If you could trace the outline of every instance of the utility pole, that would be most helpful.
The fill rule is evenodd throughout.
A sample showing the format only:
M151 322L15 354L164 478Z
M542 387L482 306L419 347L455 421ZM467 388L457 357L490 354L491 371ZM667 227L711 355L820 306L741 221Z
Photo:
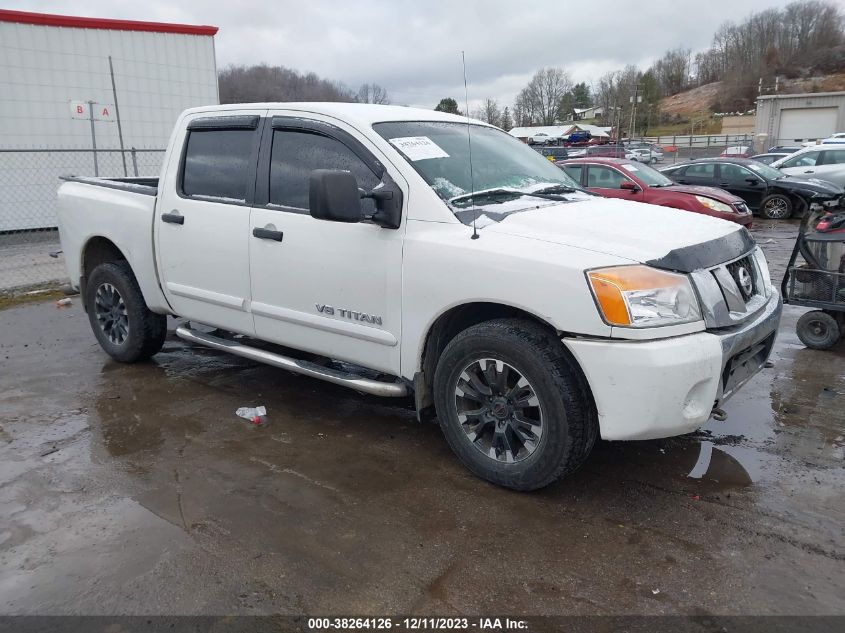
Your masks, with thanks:
M634 95L629 98L631 105L631 113L629 127L629 140L633 139L635 131L634 127L635 123L635 115L637 104L641 99L638 93L639 89L639 84L635 84L634 89Z

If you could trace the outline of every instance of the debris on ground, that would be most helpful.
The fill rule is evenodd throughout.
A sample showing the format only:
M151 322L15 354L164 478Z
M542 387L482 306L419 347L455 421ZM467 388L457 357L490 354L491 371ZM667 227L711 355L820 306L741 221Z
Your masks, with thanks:
M266 408L262 405L257 407L241 407L236 410L236 415L249 421L254 426L267 426Z
M57 308L59 308L68 307L72 305L72 300L68 297L56 300L55 304Z

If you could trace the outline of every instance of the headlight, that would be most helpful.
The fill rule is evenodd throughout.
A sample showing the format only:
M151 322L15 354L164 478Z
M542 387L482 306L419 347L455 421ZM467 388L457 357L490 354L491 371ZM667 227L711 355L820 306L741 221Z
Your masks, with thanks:
M711 198L695 195L696 199L704 206L709 209L720 212L727 213L735 212L735 209L728 205Z
M651 327L686 323L701 320L701 315L697 299L687 276L668 272L642 265L632 265L591 270L587 274L595 299L605 321L610 325L633 327Z
M772 289L770 274L766 258L761 248L758 246L753 254L761 277L763 282L764 290L764 294L767 298L771 295Z

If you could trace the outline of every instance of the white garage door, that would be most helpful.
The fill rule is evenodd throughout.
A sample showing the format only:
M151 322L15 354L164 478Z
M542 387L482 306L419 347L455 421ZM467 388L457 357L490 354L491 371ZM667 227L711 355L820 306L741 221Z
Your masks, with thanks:
M809 108L785 109L781 111L780 130L778 136L779 142L790 141L802 141L815 140L828 137L837 131L836 129L838 114L838 107L830 108Z

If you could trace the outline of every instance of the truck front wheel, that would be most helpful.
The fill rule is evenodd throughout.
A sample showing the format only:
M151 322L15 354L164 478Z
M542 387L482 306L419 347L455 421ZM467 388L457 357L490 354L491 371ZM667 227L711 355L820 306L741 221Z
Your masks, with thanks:
M86 284L86 304L91 327L102 348L118 362L132 363L149 358L162 348L166 334L166 316L151 312L148 308L129 264L124 261L102 263L91 272Z
M518 319L498 319L477 324L460 333L447 345L438 361L434 381L435 404L440 425L451 448L466 467L480 477L498 485L522 491L544 487L576 469L588 456L597 436L597 418L590 394L580 370L554 333L530 321Z

